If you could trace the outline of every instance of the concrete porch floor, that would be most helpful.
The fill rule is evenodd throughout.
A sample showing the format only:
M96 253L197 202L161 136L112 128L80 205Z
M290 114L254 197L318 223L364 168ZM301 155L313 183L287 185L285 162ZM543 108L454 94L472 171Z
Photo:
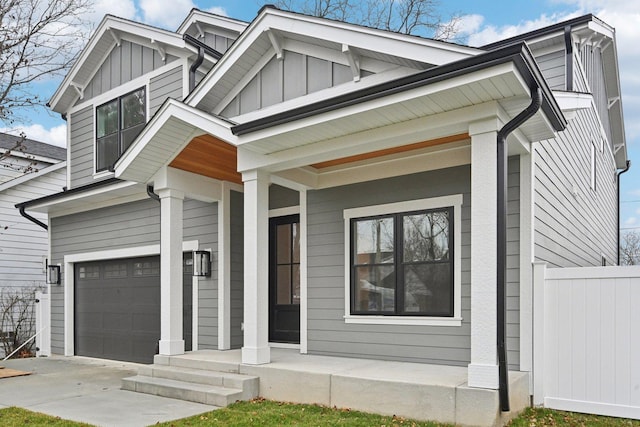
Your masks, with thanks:
M341 408L349 408L369 412L465 425L484 426L501 425L529 404L528 374L521 372L509 372L510 396L512 411L508 413L500 413L498 391L494 390L472 388L467 386L467 368L451 366L310 355L304 355L293 349L271 348L271 363L263 365L245 365L241 363L241 350L222 351L208 350L197 351L178 356L156 356L155 364L234 372L260 377L260 396L269 399L300 403L314 403Z

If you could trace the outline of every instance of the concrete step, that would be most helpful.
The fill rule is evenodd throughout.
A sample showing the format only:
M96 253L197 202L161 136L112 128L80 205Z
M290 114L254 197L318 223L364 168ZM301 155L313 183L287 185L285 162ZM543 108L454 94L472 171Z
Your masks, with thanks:
M122 381L122 389L127 390L160 396L223 407L242 399L243 391L239 389L176 380L172 379L152 377L138 375L133 377L125 378Z
M198 359L191 357L156 355L154 357L154 365L160 365L178 367L187 368L210 371L214 371L235 373L239 373L239 363L227 362L202 359Z
M210 385L234 389L239 389L243 391L242 400L248 400L258 396L259 390L259 377L234 373L180 367L161 365L149 365L138 368L138 375L156 378L162 378L199 384Z

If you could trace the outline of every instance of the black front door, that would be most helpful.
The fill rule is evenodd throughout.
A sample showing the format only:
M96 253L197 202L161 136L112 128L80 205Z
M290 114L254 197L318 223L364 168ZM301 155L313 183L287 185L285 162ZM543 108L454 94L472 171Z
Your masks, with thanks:
M299 215L270 218L269 237L270 246L269 255L270 322L269 327L269 340L272 342L299 343L300 339L300 230Z

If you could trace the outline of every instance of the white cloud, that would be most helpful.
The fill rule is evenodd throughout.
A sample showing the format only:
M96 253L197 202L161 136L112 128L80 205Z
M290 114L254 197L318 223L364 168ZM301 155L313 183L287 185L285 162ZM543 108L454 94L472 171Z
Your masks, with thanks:
M228 16L226 9L222 7L215 6L204 10L206 11L217 15L224 16Z
M624 221L624 225L625 227L634 226L638 223L638 221L636 217L629 217Z
M28 126L23 126L8 128L0 128L0 132L16 135L18 135L22 132L24 132L27 138L53 145L61 147L66 147L66 136L67 138L66 124L62 124L46 130L42 125L38 124Z
M92 10L92 15L94 23L99 23L106 13L127 19L136 19L137 13L135 4L133 0L94 0Z
M144 21L150 24L173 30L177 28L187 15L192 8L196 7L192 0L172 0L170 3L165 0L140 0L139 5Z

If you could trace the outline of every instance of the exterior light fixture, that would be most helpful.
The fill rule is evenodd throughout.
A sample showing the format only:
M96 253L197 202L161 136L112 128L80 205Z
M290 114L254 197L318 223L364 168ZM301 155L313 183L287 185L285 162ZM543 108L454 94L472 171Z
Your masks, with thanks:
M60 266L61 265L48 265L47 268L47 275L46 280L47 284L51 284L58 285L61 283Z
M193 277L209 277L211 274L211 252L206 250L194 250L193 253Z

